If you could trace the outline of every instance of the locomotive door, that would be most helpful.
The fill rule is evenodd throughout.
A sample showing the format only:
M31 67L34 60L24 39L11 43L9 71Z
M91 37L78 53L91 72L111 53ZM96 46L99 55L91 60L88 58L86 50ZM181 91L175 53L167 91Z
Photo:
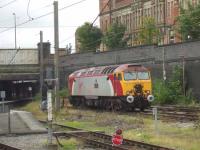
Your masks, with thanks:
M121 73L115 73L114 76L114 95L117 96L119 92L118 91L118 87L119 89L118 85L120 85L120 81L122 80L122 76Z

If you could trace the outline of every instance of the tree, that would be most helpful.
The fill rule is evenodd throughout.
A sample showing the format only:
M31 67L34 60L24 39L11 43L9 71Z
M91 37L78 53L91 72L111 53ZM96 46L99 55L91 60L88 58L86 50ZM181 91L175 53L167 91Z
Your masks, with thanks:
M181 12L179 17L177 17L178 27L178 32L182 35L182 39L184 40L195 39L199 39L200 37L200 4L194 6L190 4L188 4L188 9L185 9L181 8Z
M140 44L144 44L149 45L158 43L160 39L160 33L156 26L154 18L148 17L144 18L143 19L143 24L140 31L139 32L138 39L136 39L142 43Z
M100 45L102 36L102 32L101 31L98 27L92 25L91 23L87 22L85 24L79 27L76 31L77 39L80 45L80 52L92 51L96 51L96 50Z
M115 24L113 24L109 27L107 32L105 34L103 38L103 43L108 47L106 48L113 49L118 48L122 48L127 46L128 36L126 39L124 36L126 28L121 24L113 23Z

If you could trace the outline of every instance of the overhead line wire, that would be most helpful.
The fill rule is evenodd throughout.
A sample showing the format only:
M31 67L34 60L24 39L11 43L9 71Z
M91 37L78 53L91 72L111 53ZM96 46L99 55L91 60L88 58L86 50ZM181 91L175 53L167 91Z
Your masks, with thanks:
M93 26L93 25L101 14L108 5L109 4L111 0L109 0L106 4L101 10L100 12L94 20L91 25Z
M101 14L103 11L107 6L111 0L109 0L101 10L100 12L94 20L91 25L92 26L93 26L97 19ZM62 43L69 39L73 37L75 35L71 36L59 42L60 43ZM92 45L92 44L97 42L103 39L98 39L100 40L97 40L93 42L92 41L90 45ZM86 46L90 46L88 45L90 44L86 45ZM84 1L86 0L82 0Z
M20 28L53 28L53 26L30 26L28 27L17 27ZM59 28L76 28L80 26L78 26L59 26ZM8 27L0 26L0 28L14 28L10 26L11 27L6 26Z
M52 6L52 4L47 4L49 5L44 5L44 6L33 10L33 12L37 11L38 10L42 10L40 9L46 8ZM8 19L2 20L0 20L0 22L7 20L11 20L7 18ZM0 28L1 28L1 27L0 26ZM7 27L6 26L6 28L7 28Z
M53 13L53 11L50 12L45 14L34 18L34 19L23 22L19 24L16 25L19 26L20 26L29 22L40 19L41 18L49 15ZM82 0L78 2L72 4L59 9L59 11L60 11L73 6L81 3L87 0ZM9 29L6 29L0 32L1 33L5 32L11 29L12 28L7 28Z
M8 2L8 3L1 6L0 7L1 8L3 8L15 2L17 0L15 0Z
M30 0L28 0L27 11L27 16L29 17L29 21L30 20L34 19L30 16L29 12Z
M62 10L68 8L81 3L85 1L88 1L86 0L81 0L72 4L59 9L60 12Z
M33 20L29 20L19 24L16 26L20 26L27 23L32 21L35 20L39 19L40 18L44 17L53 13L54 12L49 12L49 13L42 15L33 19ZM70 5L64 7L58 10L60 11L67 8L71 7L82 2L87 1L85 0L81 0L81 1L74 3ZM19 50L18 48L15 54L11 59L9 63L10 65L16 56ZM2 32L0 32L1 33L5 32L6 31L10 30L10 28L7 29Z

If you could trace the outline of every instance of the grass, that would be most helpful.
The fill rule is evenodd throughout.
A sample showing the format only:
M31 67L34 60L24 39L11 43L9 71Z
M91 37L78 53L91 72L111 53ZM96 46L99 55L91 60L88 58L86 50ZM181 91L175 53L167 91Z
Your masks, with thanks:
M79 128L87 130L97 131L103 131L107 134L112 135L117 128L121 128L123 131L123 137L127 139L134 140L143 141L149 143L168 147L176 149L185 150L199 150L200 144L200 123L196 122L196 128L193 126L184 126L184 124L175 122L165 122L159 121L158 126L158 131L155 130L154 123L151 117L149 118L145 117L132 113L120 115L116 113L108 112L99 112L95 110L82 110L76 109L69 107L64 107L60 112L56 114L56 121L60 123ZM39 101L34 101L29 104L21 108L23 110L30 111L39 119L46 118L47 114L39 110ZM67 144L66 145L65 149L70 149L72 150L77 148L76 146L80 143L77 144L75 139L68 140L62 142Z
M68 139L67 140L65 139L61 139L60 142L63 146L64 147L60 147L59 150L77 150L80 144L81 143L78 143L76 139L72 138Z
M24 106L23 106L17 109L19 109L25 111L33 112L31 113L39 120L46 120L47 118L47 112L45 112L41 111L40 106L40 101L38 100L34 100L36 101L33 101Z

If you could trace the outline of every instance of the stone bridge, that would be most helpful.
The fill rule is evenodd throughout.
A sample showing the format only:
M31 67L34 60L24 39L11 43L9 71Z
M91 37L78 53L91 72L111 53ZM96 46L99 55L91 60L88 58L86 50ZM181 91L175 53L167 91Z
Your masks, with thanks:
M32 49L28 48L30 49L0 49L0 91L6 91L6 98L7 100L23 98L33 96L39 91L40 71L40 57L38 48ZM43 73L44 77L46 74L46 70L50 70L47 68L53 68L52 57L50 53L50 43L43 43L43 51L44 69Z

